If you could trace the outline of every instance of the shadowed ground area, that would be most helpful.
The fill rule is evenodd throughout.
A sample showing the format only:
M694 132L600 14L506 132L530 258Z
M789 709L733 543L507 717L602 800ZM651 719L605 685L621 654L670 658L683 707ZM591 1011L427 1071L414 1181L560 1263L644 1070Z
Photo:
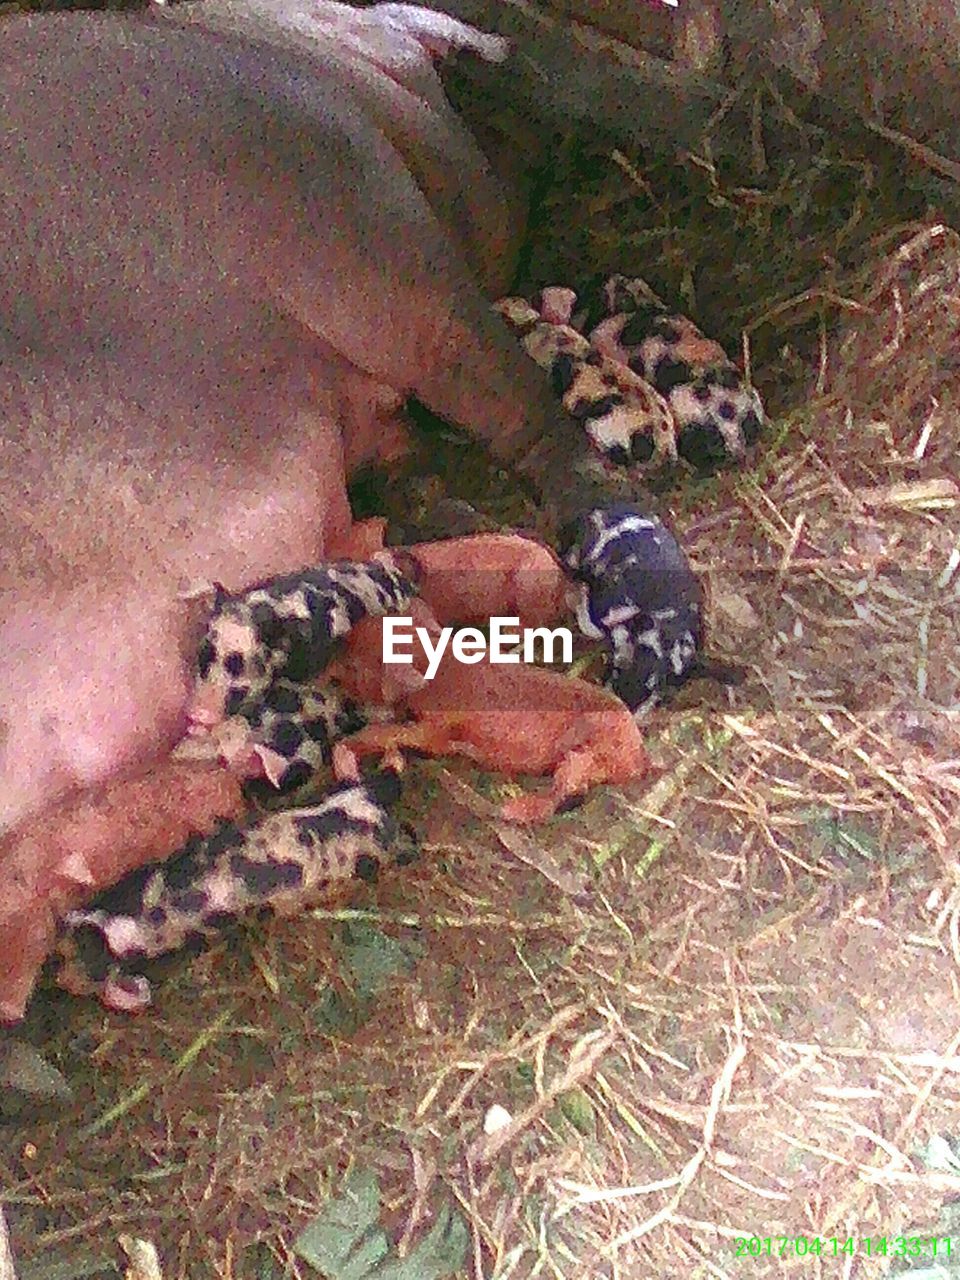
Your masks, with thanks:
M928 205L944 193L869 136L824 134L761 87L741 160L714 164L710 137L678 164L561 141L543 187L521 286L577 282L612 269L640 275L734 351L744 350L774 418L752 469L658 495L708 586L713 653L748 665L748 681L734 690L696 685L648 722L659 778L629 791L604 790L533 837L500 826L493 815L506 785L458 765L417 764L407 805L423 842L419 864L376 888L359 886L351 908L253 928L194 961L174 963L149 1015L133 1021L51 993L38 1000L22 1034L66 1080L75 1100L57 1105L10 1094L0 1148L0 1194L22 1279L110 1275L122 1266L121 1235L155 1243L166 1277L573 1277L960 1276L960 1005L960 883L957 878L958 722L957 338L960 333L960 240ZM41 1094L54 1088L24 1048L0 1068L6 1083L24 1071Z

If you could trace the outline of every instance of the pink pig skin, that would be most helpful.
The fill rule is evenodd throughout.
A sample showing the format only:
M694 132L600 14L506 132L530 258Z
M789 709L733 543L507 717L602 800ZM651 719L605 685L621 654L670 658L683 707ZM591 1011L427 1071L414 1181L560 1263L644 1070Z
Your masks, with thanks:
M515 205L443 95L431 52L473 41L470 30L393 5L359 11L333 3L263 7L211 0L180 12L45 14L7 18L0 44L0 525L0 831L12 839L66 796L146 771L165 758L179 736L204 603L183 596L199 580L234 588L315 562L351 536L345 480L350 467L399 443L394 411L409 392L483 438L504 459L515 459L552 424L542 378L486 304L507 281L518 228Z

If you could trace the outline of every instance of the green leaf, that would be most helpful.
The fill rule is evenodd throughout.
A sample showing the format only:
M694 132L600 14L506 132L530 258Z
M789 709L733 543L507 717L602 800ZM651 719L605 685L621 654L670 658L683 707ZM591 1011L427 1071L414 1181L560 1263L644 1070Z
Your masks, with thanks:
M63 1074L46 1059L32 1044L16 1039L11 1039L0 1045L0 1091L10 1090L25 1098L48 1103L70 1103L74 1101L73 1093Z
M17 1275L20 1280L88 1280L92 1277L119 1277L120 1273L114 1260L106 1255L82 1252L64 1257L59 1251L51 1251L26 1259L17 1259Z
M294 1252L311 1266L332 1280L364 1280L389 1251L388 1239L378 1224L380 1205L380 1191L376 1176L368 1170L355 1170L345 1179L342 1194L330 1202L300 1234L293 1244Z
M318 1031L332 1037L350 1038L358 1031L369 1015L367 1004L343 995L334 989L328 986L310 1011L311 1020Z
M467 1228L462 1219L446 1205L441 1209L431 1230L403 1260L393 1257L385 1234L379 1225L380 1195L378 1180L372 1172L355 1170L345 1181L342 1194L331 1201L297 1238L292 1248L299 1257L329 1280L443 1280L458 1273L465 1259L469 1241Z
M361 1001L371 999L380 993L397 974L412 972L416 958L422 953L422 948L410 939L402 943L387 936L374 926L363 922L350 922L342 931L341 958L346 980Z
M579 1132L587 1136L593 1136L596 1131L596 1117L593 1105L589 1097L581 1089L575 1089L562 1094L558 1100L558 1106L561 1113Z
M259 1242L249 1246L243 1251L240 1275L251 1276L253 1280L283 1280L283 1269L264 1242Z
M446 1204L440 1211L433 1227L427 1235L405 1259L388 1263L376 1269L375 1280L443 1280L460 1272L466 1257L469 1240L467 1228L461 1217Z

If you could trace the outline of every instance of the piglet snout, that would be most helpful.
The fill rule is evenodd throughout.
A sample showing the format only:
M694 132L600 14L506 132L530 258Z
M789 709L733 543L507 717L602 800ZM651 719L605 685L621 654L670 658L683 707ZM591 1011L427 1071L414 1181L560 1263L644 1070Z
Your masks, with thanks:
M112 1010L128 1014L140 1013L152 1004L152 994L148 980L140 975L121 974L110 976L105 980L101 994L101 999L105 1006Z

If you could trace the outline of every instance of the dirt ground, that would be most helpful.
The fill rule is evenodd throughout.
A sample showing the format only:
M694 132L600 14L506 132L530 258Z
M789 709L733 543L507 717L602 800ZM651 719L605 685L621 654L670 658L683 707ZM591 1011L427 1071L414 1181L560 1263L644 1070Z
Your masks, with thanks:
M149 1014L134 1021L50 992L38 999L21 1034L66 1079L74 1100L8 1105L0 1147L0 1193L21 1280L111 1275L122 1265L121 1236L155 1244L166 1276L423 1280L442 1276L579 1278L960 1277L960 878L957 874L958 694L960 237L938 223L941 191L870 137L835 138L787 112L774 93L759 99L760 127L740 166L712 164L709 144L680 164L564 143L554 157L525 271L530 282L576 281L613 268L639 275L750 361L773 418L751 468L658 496L708 584L712 651L749 668L740 687L693 686L649 722L649 746L663 773L650 785L601 792L534 838L501 832L489 814L506 784L454 765L418 764L410 807L423 842L420 863L373 890L361 885L350 908L256 928L171 972Z

